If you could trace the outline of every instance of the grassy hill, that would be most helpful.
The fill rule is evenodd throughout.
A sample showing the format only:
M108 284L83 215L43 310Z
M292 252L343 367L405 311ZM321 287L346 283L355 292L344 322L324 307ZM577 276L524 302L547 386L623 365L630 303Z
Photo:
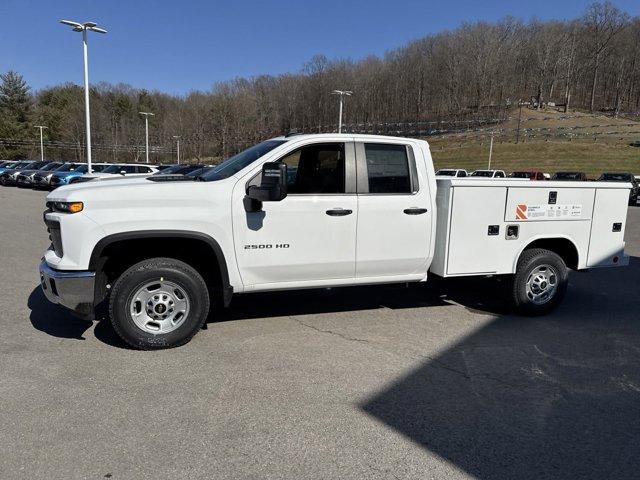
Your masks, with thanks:
M605 171L628 171L640 176L640 147L629 146L631 142L640 140L640 122L628 119L572 112L569 116L558 112L523 109L522 116L520 142L515 144L518 110L511 112L509 120L492 128L495 133L491 167L507 171L535 169L551 173L561 170L585 171L590 178L595 178ZM436 168L455 167L469 170L487 168L490 132L468 132L428 138Z

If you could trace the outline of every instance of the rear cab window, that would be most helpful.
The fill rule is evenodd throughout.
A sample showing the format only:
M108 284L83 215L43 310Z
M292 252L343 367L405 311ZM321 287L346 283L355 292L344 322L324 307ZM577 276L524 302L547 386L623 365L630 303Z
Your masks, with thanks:
M376 194L380 195L399 194L409 195L418 191L418 182L414 156L412 148L408 145L391 143L367 143L356 145L358 161L358 193Z

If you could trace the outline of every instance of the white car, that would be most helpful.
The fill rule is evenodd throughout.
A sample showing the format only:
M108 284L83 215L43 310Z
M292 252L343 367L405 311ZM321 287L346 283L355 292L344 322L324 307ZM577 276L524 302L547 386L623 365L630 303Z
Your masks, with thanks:
M143 177L151 175L157 172L158 170L157 166L144 164L113 164L98 172L94 172L90 174L85 174L81 177L76 178L72 183L79 183L97 180L116 179L124 177Z
M476 170L470 174L471 177L490 178L506 178L506 173L502 170Z
M184 345L201 329L214 302L229 305L233 295L268 291L390 283L423 282L432 274L442 277L501 275L512 286L504 292L517 311L530 315L547 314L561 302L568 285L568 271L627 265L624 239L629 191L628 184L617 182L526 182L504 179L435 178L429 146L425 140L356 134L318 134L273 138L257 145L198 175L161 175L64 186L49 194L44 218L53 244L40 265L41 286L48 299L92 318L95 305L108 298L111 323L119 336L131 346L147 350Z
M466 170L462 169L441 169L437 171L436 172L436 177L466 177L468 176L468 172Z

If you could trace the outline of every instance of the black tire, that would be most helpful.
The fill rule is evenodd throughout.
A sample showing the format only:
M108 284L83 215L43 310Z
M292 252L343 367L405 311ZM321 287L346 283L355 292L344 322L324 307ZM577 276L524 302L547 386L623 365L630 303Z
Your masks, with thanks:
M517 312L529 316L545 315L557 307L562 301L565 295L568 281L568 270L566 264L560 256L549 250L536 248L525 250L522 254L518 262L516 273L513 277L511 292L512 302ZM528 292L527 283L534 279L533 272L538 268L547 269L543 274L554 276L556 287L552 294L543 295L540 300L544 303L537 303L533 300L534 296L530 287Z
M202 327L208 316L210 302L207 286L203 278L194 268L179 260L168 258L152 258L135 264L123 273L114 284L111 292L109 304L109 316L114 329L119 336L129 345L137 349L147 350L171 348L183 345L189 342ZM167 333L150 333L144 330L134 322L130 309L133 297L140 288L156 279L171 282L179 286L184 292L189 302L189 310L182 322L176 329Z

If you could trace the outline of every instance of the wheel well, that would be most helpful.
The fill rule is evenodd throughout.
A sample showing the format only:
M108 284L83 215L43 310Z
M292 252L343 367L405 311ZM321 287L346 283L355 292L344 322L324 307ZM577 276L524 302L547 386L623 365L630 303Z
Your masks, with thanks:
M90 268L96 271L95 304L98 304L105 299L108 293L108 285L112 285L123 272L136 263L146 259L157 257L169 257L185 262L198 271L203 277L209 288L212 304L227 305L230 299L230 289L226 266L222 253L215 242L211 243L202 238L185 236L153 236L145 235L140 237L116 239L103 246L97 245L92 256Z
M579 256L577 248L571 240L564 238L546 238L536 240L529 244L523 251L523 252L529 249L538 248L549 250L560 256L568 267L574 270L578 270Z

